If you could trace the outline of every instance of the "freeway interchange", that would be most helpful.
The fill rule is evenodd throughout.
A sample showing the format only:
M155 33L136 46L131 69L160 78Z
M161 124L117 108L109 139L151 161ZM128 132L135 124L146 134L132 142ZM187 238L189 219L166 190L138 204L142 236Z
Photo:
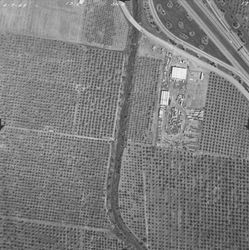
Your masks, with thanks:
M199 7L200 8L205 9L205 13L213 23L215 23L220 32L221 32L237 51L244 60L248 62L249 60L249 52L244 46L244 44L237 35L231 28L227 22L226 22L224 14L219 10L217 6L214 2L213 0L208 0L207 2L207 6L204 5L201 1L197 1L195 0L195 2Z
M249 70L248 61L246 62L237 51L237 48L234 48L234 46L227 38L219 28L214 20L210 18L210 15L205 14L207 13L206 9L205 9L198 4L196 4L196 0L187 1L185 0L181 0L180 2L181 4L198 24L200 25L207 34L215 43L220 50L223 51L230 61L234 66L235 67L249 79L249 73L248 75Z
M204 25L205 27L200 26L204 29L204 31L211 34L215 42L222 38L222 43L218 42L217 46L221 51L225 48L228 53L229 58L234 66L232 66L208 54L197 48L178 38L168 31L160 20L152 0L148 0L150 5L151 10L154 20L161 30L178 44L182 44L186 48L195 52L199 55L207 59L215 64L220 66L232 73L229 74L219 69L219 68L196 57L191 55L185 51L158 37L152 34L135 21L124 3L120 1L118 2L125 16L130 23L137 29L146 36L152 40L156 43L171 50L175 53L186 57L198 63L203 67L211 71L215 72L228 80L237 87L237 88L249 101L249 70L248 61L244 60L233 46L235 45L225 39L228 39L216 28L214 33L213 30L214 24L209 19L206 14L206 10L201 12L199 7L193 3L193 0L189 1L181 0L180 1L183 7L186 7L188 12L190 12L200 25ZM198 9L199 15L194 11ZM241 82L247 83L242 85ZM209 22L206 25L205 21ZM204 14L203 17L200 13ZM206 27L209 31L207 32ZM191 1L191 6L189 4ZM193 8L194 5L195 10ZM240 79L238 82L238 78Z

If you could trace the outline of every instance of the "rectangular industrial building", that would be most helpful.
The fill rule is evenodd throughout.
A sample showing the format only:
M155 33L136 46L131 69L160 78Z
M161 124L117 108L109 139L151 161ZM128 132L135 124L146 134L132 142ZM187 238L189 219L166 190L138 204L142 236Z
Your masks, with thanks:
M160 105L163 106L167 106L169 102L169 91L162 90L161 93Z
M172 70L171 75L172 79L181 80L186 80L187 76L187 68L176 67L172 67Z

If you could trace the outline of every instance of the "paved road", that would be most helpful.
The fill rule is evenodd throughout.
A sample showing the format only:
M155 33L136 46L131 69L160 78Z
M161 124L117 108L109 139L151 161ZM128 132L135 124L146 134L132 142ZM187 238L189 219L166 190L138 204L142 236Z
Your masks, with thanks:
M190 44L181 39L176 36L165 27L158 15L156 8L155 8L153 0L148 0L148 1L153 18L156 23L163 32L165 34L170 38L175 41L178 43L176 44L180 44L187 48L191 49L191 50L196 52L198 55L203 57L208 58L212 61L216 61L214 60L221 62L218 64L223 64L230 65L209 54Z
M166 28L160 16L159 18L158 12L156 9L154 0L148 0L148 1L153 18L156 23L164 33L172 39L176 41L177 41L178 44L182 44L185 48L186 46L189 48L197 52L201 56L206 57L211 56L209 57L214 59L212 60L218 59L218 57L215 57L209 54L193 45L178 37L173 33ZM224 54L222 54L225 58L223 58L227 61L219 59L222 61L226 63L230 63L229 62L227 59Z
M218 7L214 2L213 0L208 0L207 2L210 9L205 6L202 2L198 0L194 0L195 2L200 8L204 10L210 20L217 25L216 27L218 28L220 33L224 35L228 41L230 41L231 44L237 52L243 58L245 62L249 63L249 53L243 43L237 35L231 28L227 22L226 22L224 14L220 11L219 11ZM238 51L239 47L241 49Z
M237 52L237 51L225 37L219 31L214 23L212 23L206 14L202 9L200 9L198 5L192 0L191 1L181 0L181 4L187 11L203 29L206 33L215 43L220 50L226 52L224 53L235 67L247 78L247 82L248 82L249 76L249 68L248 64L244 60Z
M119 1L119 4L125 16L130 23L137 29L146 36L155 42L163 47L165 47L172 51L174 53L187 58L194 61L202 67L214 72L220 75L225 78L233 84L234 84L239 91L249 100L249 92L236 80L230 75L207 63L190 54L185 51L180 49L168 42L157 37L149 32L134 20L129 11L124 3ZM216 63L222 65L223 67L228 69L238 75L243 80L247 82L249 80L235 68L217 59L213 60L213 58L208 55L208 59L215 62ZM196 52L199 53L199 51Z
M153 0L148 0L152 13L154 19L156 23L165 34L170 37L178 43L182 44L185 48L189 48L190 50L194 51L201 56L210 60L211 61L216 63L216 64L221 66L227 69L236 74L246 83L248 83L248 81L249 77L244 74L242 74L240 70L238 70L232 66L202 51L186 42L177 37L165 28L165 27L158 16L158 15L153 3ZM248 93L249 85L249 84L247 84L248 86L244 86L246 87L246 90Z

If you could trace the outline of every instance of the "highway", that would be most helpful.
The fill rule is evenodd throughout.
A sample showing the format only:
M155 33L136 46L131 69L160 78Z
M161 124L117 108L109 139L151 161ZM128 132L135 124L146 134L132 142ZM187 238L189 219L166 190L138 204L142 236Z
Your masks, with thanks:
M153 0L148 0L148 1L152 15L153 15L154 20L159 27L168 37L187 48L191 49L191 50L196 52L199 55L206 58L209 58L209 60L219 62L218 64L225 66L223 67L232 66L228 64L211 55L188 43L174 35L174 34L167 29L161 21L157 13L157 11L154 5Z
M249 92L235 79L230 75L207 63L203 61L181 49L162 39L157 37L149 32L136 22L132 16L124 3L119 1L119 5L123 13L129 22L138 30L157 44L158 44L163 47L165 47L172 51L174 53L192 60L204 68L214 72L225 78L229 81L249 100ZM208 55L207 58L212 61L228 69L239 76L240 78L246 82L248 82L248 78L244 76L241 72L232 66L229 65L215 58L214 59ZM199 53L196 48L197 53Z
M235 42L234 45L238 48L243 44L239 38L237 36L232 30L228 23L226 21L224 15L218 8L215 3L211 0L207 0L207 5L206 5L202 2L201 2L194 0L195 2L199 7L200 8L204 10L208 16L213 22L217 24L217 29L218 27L220 32L221 30L225 31L224 37L225 36L228 38L226 39L231 39L230 42ZM216 22L218 19L219 23ZM214 19L216 18L217 20Z
M208 6L209 6L211 10L210 10L200 1L198 1L194 0L197 5L205 11L209 18L213 23L216 23L220 33L224 35L226 38L237 51L244 60L248 63L249 61L249 52L245 47L243 43L237 35L231 28L227 22L226 22L224 14L220 11L219 11L218 7L214 2L213 0L207 0ZM237 49L241 48L239 51Z
M181 4L186 10L189 14L203 29L206 33L215 43L220 50L223 51L226 56L235 67L247 78L247 82L248 82L249 76L249 68L248 64L244 60L237 52L237 51L231 44L219 31L214 23L207 17L206 12L205 12L196 5L193 0L189 1L183 0L180 1Z
M245 76L245 74L242 74L241 71L234 67L204 52L184 41L177 37L165 28L165 27L158 16L152 0L148 0L154 20L159 27L165 34L178 43L182 44L185 48L189 48L190 50L194 51L198 54L211 61L216 63L216 64L221 66L227 69L236 74L247 84L249 90L248 78L249 80L248 76Z

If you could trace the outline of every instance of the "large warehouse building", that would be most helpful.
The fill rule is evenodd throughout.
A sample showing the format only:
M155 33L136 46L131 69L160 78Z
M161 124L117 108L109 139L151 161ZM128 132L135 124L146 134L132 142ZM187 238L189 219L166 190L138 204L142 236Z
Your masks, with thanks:
M183 68L174 66L175 67L172 67L171 75L172 79L181 80L186 80L187 76L187 68Z

